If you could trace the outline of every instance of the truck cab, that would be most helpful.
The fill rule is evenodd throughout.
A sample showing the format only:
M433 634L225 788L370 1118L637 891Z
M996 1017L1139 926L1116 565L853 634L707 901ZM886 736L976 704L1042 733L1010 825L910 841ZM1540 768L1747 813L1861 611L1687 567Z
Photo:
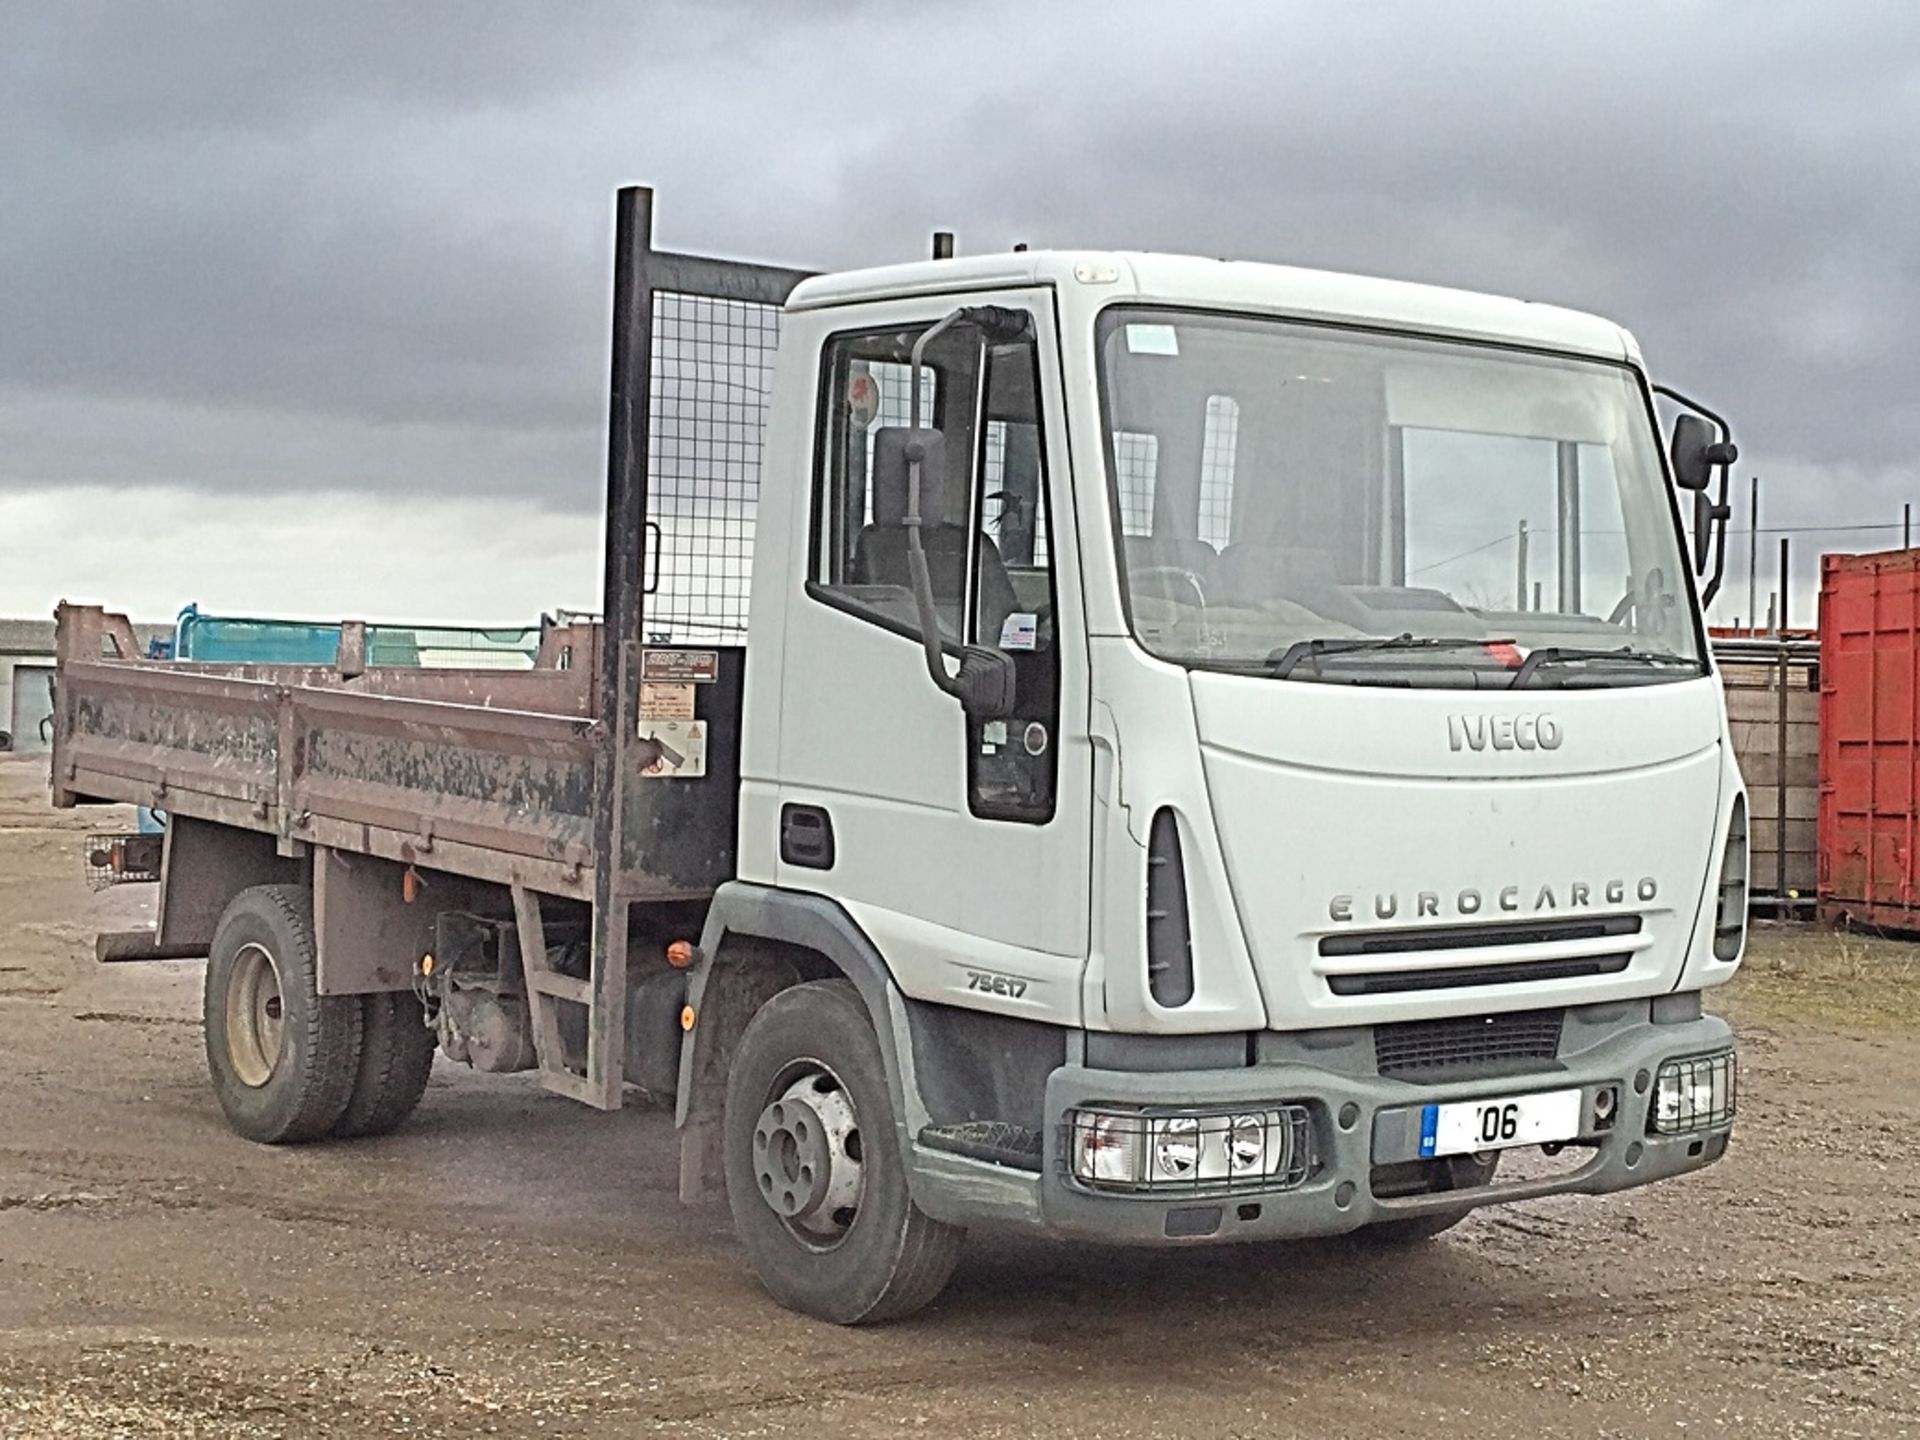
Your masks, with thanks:
M1674 486L1705 483L1670 466L1637 345L1618 325L1550 306L1268 265L1130 253L1019 253L857 272L802 282L785 306L757 520L741 765L739 880L716 897L703 954L724 957L735 914L759 935L872 959L865 1006L882 1041L912 1205L942 1225L1011 1221L1092 1239L1154 1244L1359 1231L1406 1238L1435 1233L1491 1200L1620 1189L1701 1167L1725 1150L1735 1105L1731 1032L1701 1004L1739 965L1744 910L1745 806L1694 590ZM750 1246L757 1206L780 1219L769 1240L817 1257L849 1239L816 1198L835 1190L832 1154L796 1183L777 1157L813 1153L787 1124L811 1092L775 1088L726 1124L758 1172L728 1177Z

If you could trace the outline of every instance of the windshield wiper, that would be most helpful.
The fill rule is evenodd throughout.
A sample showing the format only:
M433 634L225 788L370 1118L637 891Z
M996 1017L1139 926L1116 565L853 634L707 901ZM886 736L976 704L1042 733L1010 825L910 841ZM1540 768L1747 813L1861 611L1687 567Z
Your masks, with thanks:
M1529 652L1509 683L1509 688L1524 688L1543 667L1554 664L1588 662L1623 662L1633 665L1694 667L1696 663L1680 656L1656 652L1635 650L1628 646L1612 649L1594 649L1558 646L1535 648Z
M1409 632L1391 637L1338 637L1302 640L1272 652L1266 661L1275 678L1286 678L1303 660L1319 661L1322 657L1380 650L1419 650L1476 648L1514 644L1511 639L1467 637L1417 637Z

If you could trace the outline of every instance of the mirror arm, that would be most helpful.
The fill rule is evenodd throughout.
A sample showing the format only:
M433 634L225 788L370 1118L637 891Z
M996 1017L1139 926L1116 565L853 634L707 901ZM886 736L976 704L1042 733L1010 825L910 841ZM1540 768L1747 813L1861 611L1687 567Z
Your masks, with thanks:
M907 534L910 576L928 671L935 685L947 694L959 696L959 683L946 667L922 533L922 456L916 443L908 449L908 491L907 512L901 519ZM922 377L924 353L931 341L966 317L965 308L954 310L919 335L911 351L909 428L921 428Z
M1701 596L1702 611L1711 604L1721 586L1724 575L1726 559L1727 523L1731 516L1731 506L1728 499L1729 485L1729 466L1722 464L1720 468L1720 479L1717 497L1709 513L1709 522L1715 529L1715 550L1712 576L1702 585Z
M908 503L900 524L907 532L909 570L925 659L930 678L939 690L959 700L969 716L978 719L999 718L1011 713L1016 673L1011 658L996 650L958 642L959 673L949 673L923 538L924 517L922 511L925 449L916 438L906 447ZM958 323L971 323L989 344L1013 343L1031 332L1030 317L1023 311L997 306L958 307L919 335L910 353L910 430L921 431L922 376L925 352L931 341Z
M1652 384L1651 388L1654 393L1698 414L1712 422L1719 429L1723 439L1731 439L1731 425L1721 416L1704 405L1672 387L1662 384Z

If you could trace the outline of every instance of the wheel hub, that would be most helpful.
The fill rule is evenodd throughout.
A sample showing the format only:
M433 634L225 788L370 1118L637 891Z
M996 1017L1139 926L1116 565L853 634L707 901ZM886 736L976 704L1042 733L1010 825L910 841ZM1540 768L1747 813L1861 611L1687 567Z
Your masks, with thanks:
M830 1073L818 1069L793 1081L763 1109L756 1123L753 1138L754 1179L764 1202L802 1237L813 1243L837 1241L851 1227L859 1202L862 1178L861 1151L857 1118L845 1091Z
M800 1098L784 1098L769 1105L762 1113L755 1130L755 1165L757 1181L768 1204L786 1219L800 1219L815 1212L826 1195L831 1167L824 1126L815 1110Z

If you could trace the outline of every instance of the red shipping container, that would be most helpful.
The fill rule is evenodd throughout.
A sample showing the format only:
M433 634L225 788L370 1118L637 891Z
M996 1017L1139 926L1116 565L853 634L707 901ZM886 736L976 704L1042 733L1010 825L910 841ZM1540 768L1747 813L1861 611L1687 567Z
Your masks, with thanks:
M1820 629L1820 786L1818 810L1818 884L1820 916L1827 921L1855 920L1895 929L1920 931L1920 784L1920 561L1920 549L1865 555L1824 555L1821 562Z

